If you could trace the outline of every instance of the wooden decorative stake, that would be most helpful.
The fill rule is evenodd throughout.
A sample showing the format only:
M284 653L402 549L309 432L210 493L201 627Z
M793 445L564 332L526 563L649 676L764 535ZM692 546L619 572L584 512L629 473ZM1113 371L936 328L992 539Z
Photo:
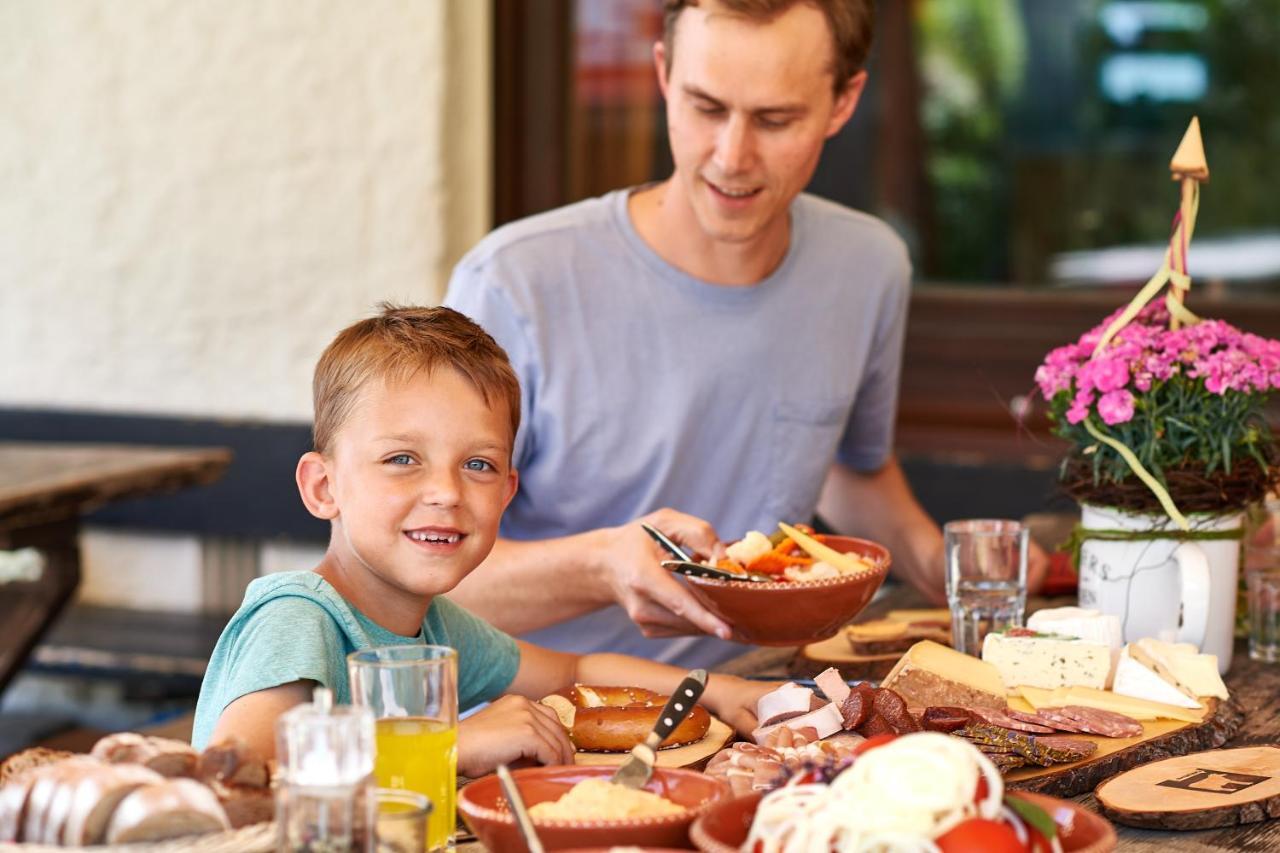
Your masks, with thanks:
M1194 115L1170 163L1172 179L1181 182L1181 201L1166 261L1170 271L1170 281L1173 286L1171 295L1171 328L1177 330L1185 321L1194 320L1178 309L1182 307L1185 295L1190 286L1190 280L1187 263L1187 248L1193 232L1198 204L1199 182L1208 181L1210 174L1205 155L1198 119Z

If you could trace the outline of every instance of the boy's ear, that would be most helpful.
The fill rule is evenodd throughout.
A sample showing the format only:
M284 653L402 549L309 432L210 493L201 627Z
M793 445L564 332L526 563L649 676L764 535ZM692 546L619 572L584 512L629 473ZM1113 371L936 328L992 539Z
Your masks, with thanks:
M326 520L332 520L339 515L337 503L332 493L328 461L320 454L313 450L304 454L299 460L296 471L296 480L302 500L308 511L315 517Z
M505 511L511 501L514 497L518 488L518 471L513 467L509 471L503 503L503 510Z

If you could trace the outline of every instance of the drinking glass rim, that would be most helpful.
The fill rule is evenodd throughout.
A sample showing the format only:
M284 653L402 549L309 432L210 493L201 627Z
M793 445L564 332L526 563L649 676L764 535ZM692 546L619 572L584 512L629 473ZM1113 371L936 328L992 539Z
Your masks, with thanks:
M946 522L943 526L944 538L947 534L960 533L972 536L999 537L1029 533L1029 528L1025 523L1012 519L962 519Z
M452 661L457 660L457 651L453 647L421 643L419 644L399 644L369 647L347 654L347 662L364 666L372 666L393 668ZM412 656L404 656L410 652L417 653Z

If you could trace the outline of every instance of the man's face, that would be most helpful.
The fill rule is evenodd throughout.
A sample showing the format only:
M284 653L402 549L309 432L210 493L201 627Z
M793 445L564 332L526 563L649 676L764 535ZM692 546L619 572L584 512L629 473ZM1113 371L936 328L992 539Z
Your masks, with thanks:
M429 375L420 373L403 382L369 382L352 414L336 434L331 459L330 488L337 507L343 542L358 565L383 585L416 597L447 593L487 556L497 535L501 514L515 492L516 476L510 465L512 435L504 404L490 408L479 393L459 372L441 367Z
M711 0L699 6L684 9L676 23L670 72L666 71L665 47L660 43L654 49L660 84L666 98L670 140L675 166L674 190L686 197L699 226L709 239L730 243L750 242L785 226L788 206L810 181L826 139L839 130L851 115L866 76L860 73L838 98L833 92L833 40L825 18L818 9L800 2L766 24L727 13Z

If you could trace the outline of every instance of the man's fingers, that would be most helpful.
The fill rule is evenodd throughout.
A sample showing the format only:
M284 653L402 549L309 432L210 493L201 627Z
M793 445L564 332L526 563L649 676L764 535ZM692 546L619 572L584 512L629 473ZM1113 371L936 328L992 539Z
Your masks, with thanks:
M669 575L664 575L653 584L649 591L650 598L671 613L691 623L701 632L726 639L731 635L730 627L696 601L688 590Z

